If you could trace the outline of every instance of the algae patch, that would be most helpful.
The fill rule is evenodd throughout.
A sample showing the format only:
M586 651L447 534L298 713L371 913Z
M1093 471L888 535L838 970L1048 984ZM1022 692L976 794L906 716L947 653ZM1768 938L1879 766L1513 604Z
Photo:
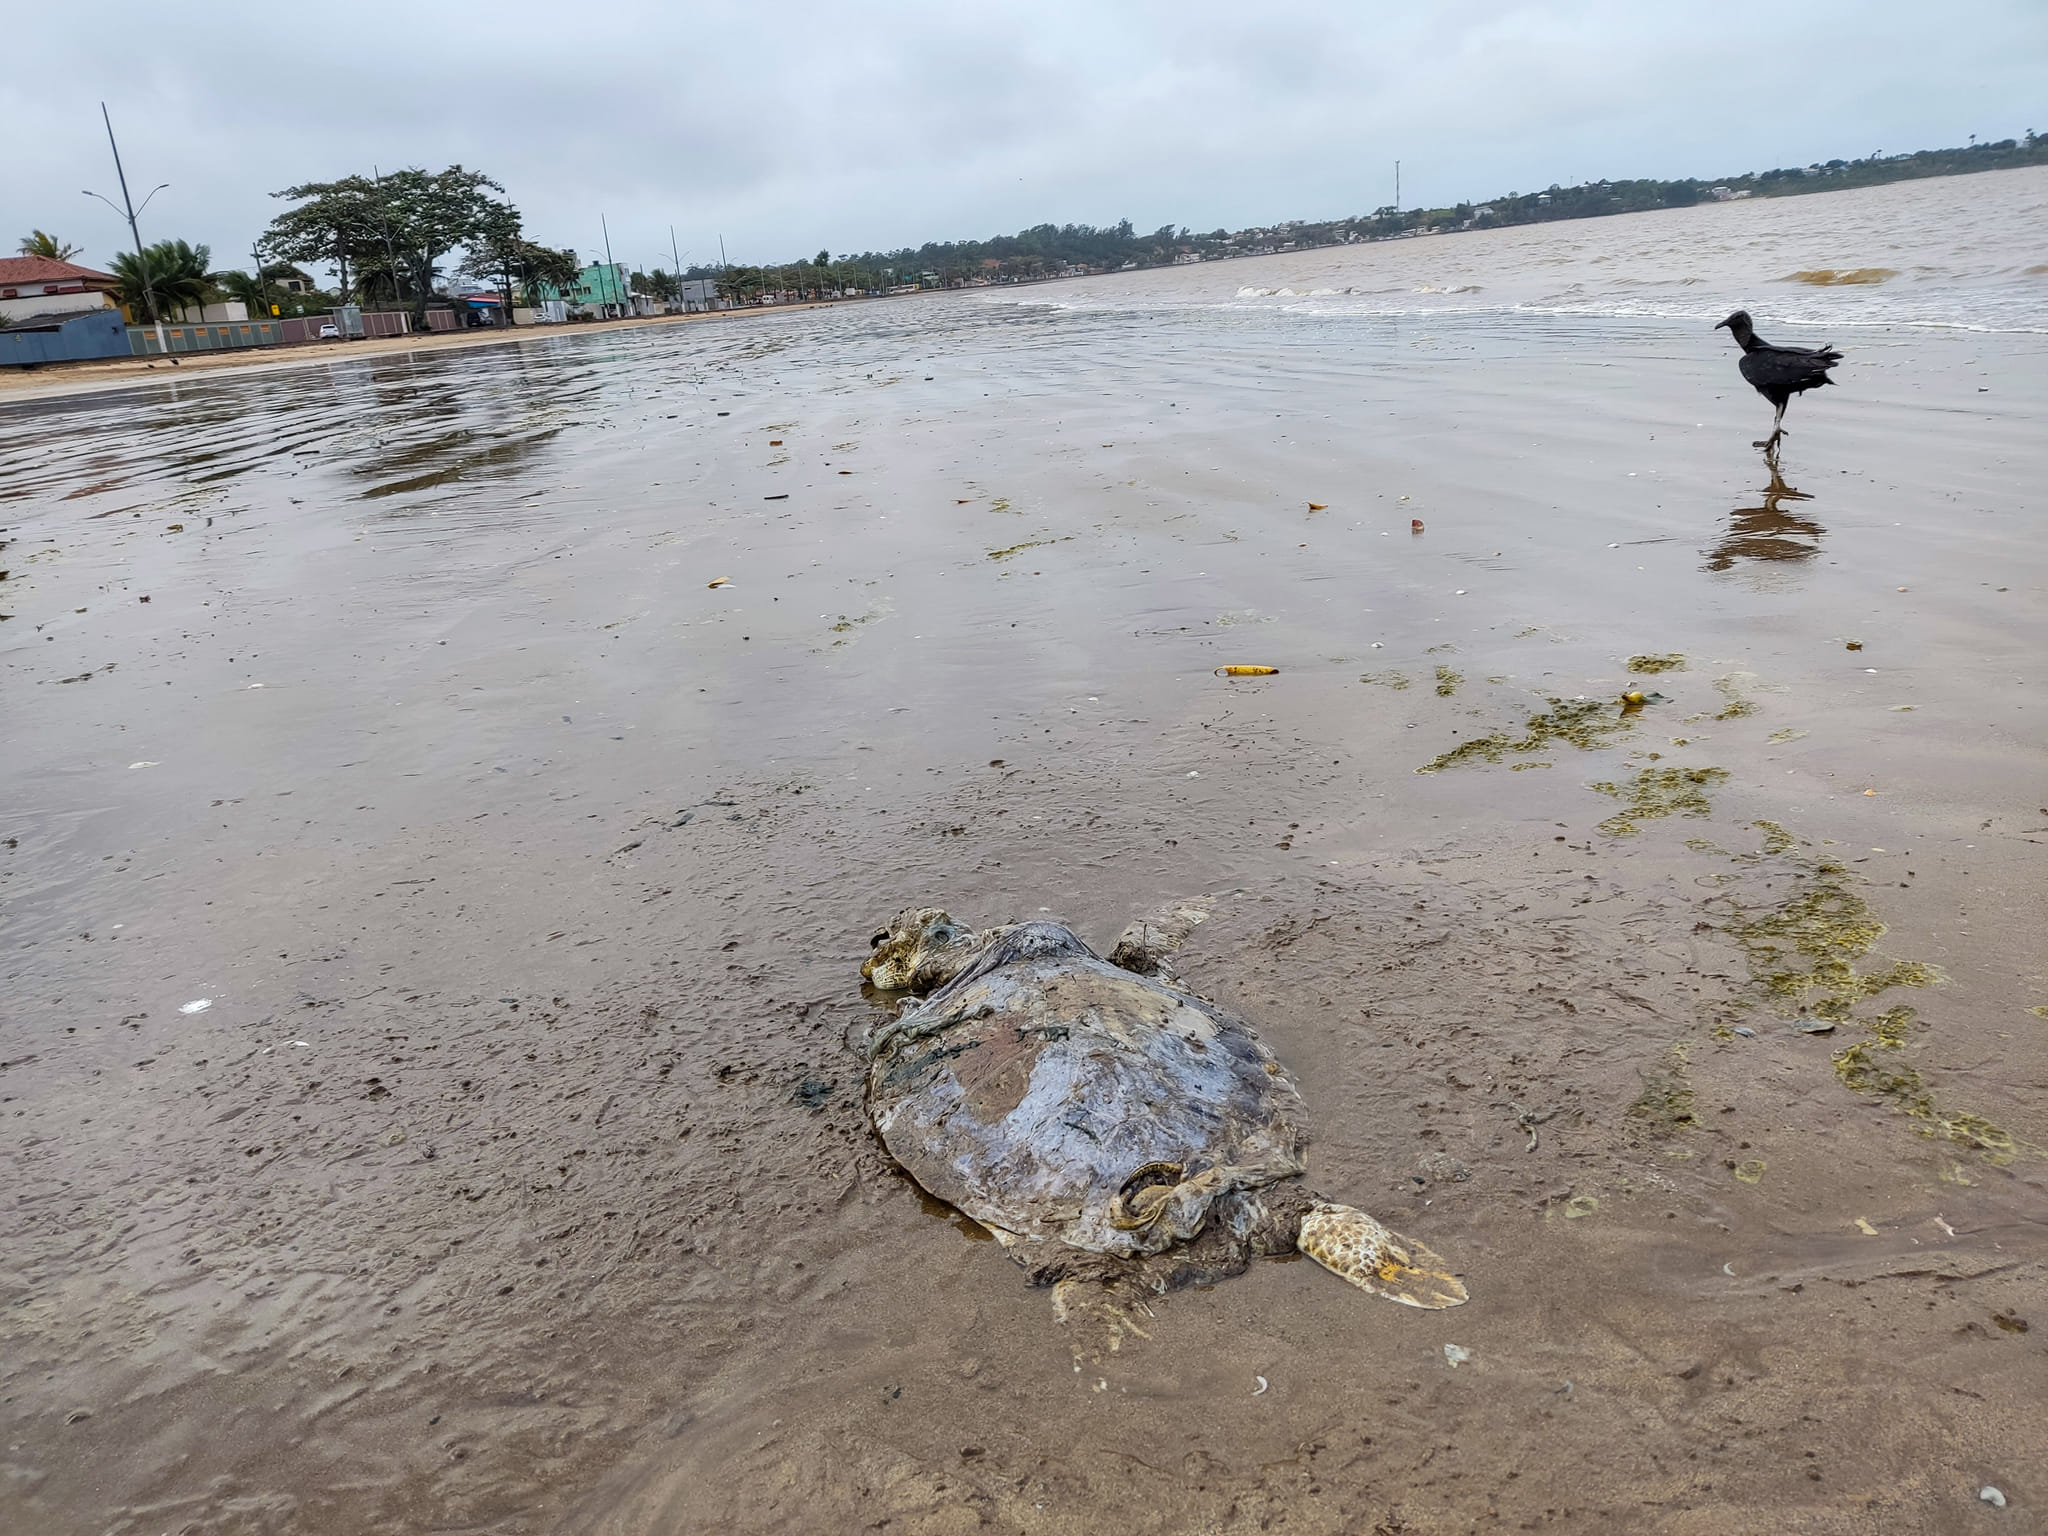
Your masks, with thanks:
M1643 1091L1626 1112L1630 1117L1645 1122L1658 1134L1669 1135L1684 1127L1696 1126L1696 1093L1675 1068L1670 1072L1647 1078Z
M1633 674L1654 674L1685 669L1688 659L1681 653L1633 655L1626 662L1626 670Z
M1003 548L988 551L988 559L999 562L1020 553L1034 548L1047 547L1065 540L1050 538L1044 538L1023 542Z
M1403 691L1411 686L1410 679L1404 674L1398 671L1388 671L1379 673L1369 673L1361 675L1360 679L1362 683L1385 686L1395 691Z
M1941 1105L1921 1074L1901 1058L1922 1029L1916 1009L1897 1004L1872 1017L1855 1015L1856 1005L1897 988L1926 988L1945 979L1936 966L1914 960L1871 961L1885 928L1842 864L1798 852L1798 840L1776 823L1754 824L1766 836L1762 853L1745 859L1781 858L1793 871L1792 890L1771 907L1738 908L1722 929L1744 953L1754 982L1781 1015L1827 1026L1861 1024L1866 1036L1832 1055L1835 1075L1849 1090L1887 1100L1894 1109L1922 1123L1922 1130L1984 1153L1995 1162L2007 1161L2018 1151L2013 1136L1983 1116Z
M1435 692L1438 697L1453 697L1464 680L1463 676L1448 666L1438 665L1435 669L1436 684Z
M1633 722L1615 710L1615 706L1604 701L1551 699L1549 711L1527 717L1521 737L1504 731L1466 741L1415 770L1419 773L1432 773L1457 764L1477 760L1498 763L1510 755L1523 756L1540 752L1562 740L1581 750L1595 750L1610 743L1616 735L1630 728Z
M1725 708L1711 717L1717 721L1726 721L1750 716L1757 712L1757 705L1752 701L1741 696L1734 676L1716 679L1714 686L1728 702Z
M1592 784L1591 789L1625 801L1624 808L1598 823L1600 829L1612 836L1632 836L1640 830L1639 822L1681 814L1698 818L1711 814L1712 807L1705 790L1728 779L1727 771L1716 767L1689 768L1641 768L1625 789L1611 781Z

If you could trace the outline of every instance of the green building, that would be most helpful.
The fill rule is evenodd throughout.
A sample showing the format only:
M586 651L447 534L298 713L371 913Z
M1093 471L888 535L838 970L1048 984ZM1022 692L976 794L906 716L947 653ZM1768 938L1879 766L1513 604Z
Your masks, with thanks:
M555 300L567 304L572 312L614 317L630 314L634 306L628 269L621 263L591 263L579 273L576 282L563 291L548 283L539 284L538 297L543 301Z

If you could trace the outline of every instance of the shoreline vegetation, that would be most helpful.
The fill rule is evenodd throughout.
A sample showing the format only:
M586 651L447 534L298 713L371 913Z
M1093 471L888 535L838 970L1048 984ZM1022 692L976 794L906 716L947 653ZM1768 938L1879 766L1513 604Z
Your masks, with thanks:
M1198 233L1170 224L1150 233L1136 233L1128 220L1110 228L1046 224L985 241L929 242L920 247L794 262L766 267L694 267L682 277L715 279L736 302L760 302L769 294L815 295L834 287L883 292L1033 281L1402 238L1692 206L1699 203L1839 191L1911 180L2048 164L2048 138L2029 130L2023 138L1753 172L1721 179L1595 181L1437 208L1403 210L1388 206L1356 216Z
M984 241L948 242L833 259L828 252L780 267L694 267L677 274L632 273L633 291L659 301L675 294L680 281L714 279L728 307L684 312L576 318L570 326L499 326L337 342L321 341L228 351L61 362L0 371L0 397L27 398L133 386L151 372L179 375L233 368L293 367L331 359L338 344L350 355L455 348L538 339L583 327L638 327L960 288L1019 284L1475 230L1593 218L1716 202L1859 189L1895 182L2048 165L2048 137L2030 131L2021 139L1756 172L1717 181L1695 179L1598 181L1435 209L1378 209L1370 215L1197 234L1167 225L1149 235L1136 234L1127 220L1111 228L1045 225ZM566 268L575 258L563 251L558 265ZM438 271L430 254L424 270Z

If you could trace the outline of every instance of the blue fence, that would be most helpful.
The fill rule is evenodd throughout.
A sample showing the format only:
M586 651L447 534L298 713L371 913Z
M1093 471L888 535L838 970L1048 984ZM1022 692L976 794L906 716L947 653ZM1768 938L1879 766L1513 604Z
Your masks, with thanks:
M47 324L33 322L0 330L0 366L33 366L46 363L128 356L131 350L122 315L116 310L101 310L52 320Z

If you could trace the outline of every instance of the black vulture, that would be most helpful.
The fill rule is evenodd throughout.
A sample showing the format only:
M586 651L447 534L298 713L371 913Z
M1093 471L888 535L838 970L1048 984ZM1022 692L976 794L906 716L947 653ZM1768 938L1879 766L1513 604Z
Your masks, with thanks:
M1843 355L1829 345L1811 349L1769 344L1756 336L1749 313L1739 309L1714 327L1727 327L1744 352L1739 365L1743 378L1777 408L1772 435L1754 445L1773 451L1784 432L1781 420L1792 395L1834 382L1827 371L1840 362Z

